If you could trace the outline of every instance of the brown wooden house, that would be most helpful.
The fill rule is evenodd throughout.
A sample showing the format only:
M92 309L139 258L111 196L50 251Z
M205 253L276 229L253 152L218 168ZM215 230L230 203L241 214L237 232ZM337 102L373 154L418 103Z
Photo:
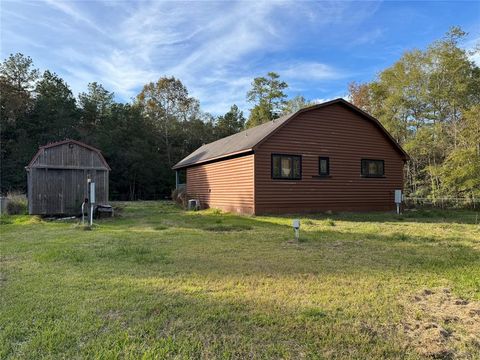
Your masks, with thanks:
M403 168L408 155L376 119L343 99L338 99L302 109L294 113L202 146L174 166L175 171L186 171L186 190L189 197L199 199L202 207L209 207L249 214L309 212L324 211L383 211L395 209L394 190L403 188Z
M96 204L104 204L108 203L109 183L109 174L110 168L99 150L81 142L73 140L65 140L40 147L26 168L27 174L28 204L29 214L46 215L76 215L81 214L81 204L87 196L88 183L87 179L95 182Z

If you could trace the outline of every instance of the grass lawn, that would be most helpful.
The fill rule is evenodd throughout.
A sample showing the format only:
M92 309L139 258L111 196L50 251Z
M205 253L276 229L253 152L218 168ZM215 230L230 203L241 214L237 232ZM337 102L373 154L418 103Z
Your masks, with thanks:
M434 357L480 359L480 229L478 212L456 211L418 211L399 216L390 213L321 215L302 217L301 242L292 244L291 217L243 217L211 210L187 213L168 202L127 202L119 218L98 221L93 231L86 231L75 222L45 221L30 216L3 217L1 226L0 323L0 358L200 358L349 358L362 359Z

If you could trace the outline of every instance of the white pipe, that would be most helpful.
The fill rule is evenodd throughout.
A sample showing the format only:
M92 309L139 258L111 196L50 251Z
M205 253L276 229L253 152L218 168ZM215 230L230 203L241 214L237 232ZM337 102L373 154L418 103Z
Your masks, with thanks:
M93 224L93 203L91 203L90 208L90 226L94 225Z
M82 216L82 225L84 225L84 210L85 202L83 202L81 206Z

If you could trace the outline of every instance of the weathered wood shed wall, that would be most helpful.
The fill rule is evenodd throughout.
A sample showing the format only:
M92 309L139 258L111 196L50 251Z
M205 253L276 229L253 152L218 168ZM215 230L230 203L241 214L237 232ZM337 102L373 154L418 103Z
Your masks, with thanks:
M108 202L109 182L109 174L110 168L99 150L86 144L73 140L66 140L40 147L30 163L26 168L27 172L28 205L30 214L45 215L75 215L81 213L81 204L87 196L87 177L96 183L96 204L103 204Z

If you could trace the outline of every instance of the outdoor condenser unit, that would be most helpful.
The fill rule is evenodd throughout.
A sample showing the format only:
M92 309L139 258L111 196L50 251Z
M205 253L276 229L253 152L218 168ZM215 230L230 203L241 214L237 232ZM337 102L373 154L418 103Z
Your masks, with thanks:
M195 211L200 209L200 203L198 199L192 199L188 200L188 210L192 210Z

